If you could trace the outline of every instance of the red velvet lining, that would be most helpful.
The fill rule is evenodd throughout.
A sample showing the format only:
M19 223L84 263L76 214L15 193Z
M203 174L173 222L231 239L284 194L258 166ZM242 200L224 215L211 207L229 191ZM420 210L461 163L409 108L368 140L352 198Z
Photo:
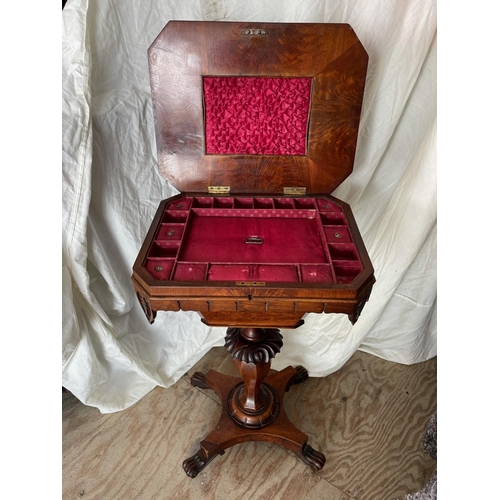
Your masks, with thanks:
M342 208L331 201L323 198L241 197L186 196L169 203L163 215L144 264L147 271L157 280L194 281L250 281L304 283L333 283L350 284L363 269ZM262 238L261 244L246 242L250 237Z
M240 281L289 282L299 282L297 267L294 265L277 265L245 264L231 265L215 264L210 266L208 277L208 281Z
M249 154L272 155L305 155L311 86L311 78L228 77L204 77L206 143L206 154Z
M193 214L190 225L179 260L194 262L206 262L219 263L223 262L256 263L325 263L327 259L318 229L318 222L313 219L260 218L252 217L232 217L200 216ZM246 243L247 238L254 237L263 238L263 244L252 244Z

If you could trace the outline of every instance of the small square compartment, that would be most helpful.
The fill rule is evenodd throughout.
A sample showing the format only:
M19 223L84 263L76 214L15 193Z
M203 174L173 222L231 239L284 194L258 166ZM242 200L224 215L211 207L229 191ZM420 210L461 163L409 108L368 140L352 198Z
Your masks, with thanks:
M233 206L233 198L215 198L213 203L213 207L216 208L232 208Z
M205 279L207 264L203 263L193 263L184 262L180 263L177 263L174 273L174 281L204 281Z
M299 198L294 200L295 208L300 209L316 209L316 205L315 204L314 199L309 198L305 198L303 199Z
M147 259L146 264L146 268L149 273L157 280L169 280L172 269L175 261L174 260L160 259Z
M334 281L331 269L329 265L301 265L301 270L302 282L307 283L333 283Z
M274 201L274 207L277 209L293 209L294 207L294 201L293 199L279 198L275 198Z
M180 211L166 211L163 216L161 223L177 223L181 224L186 222L188 214L188 212Z
M184 229L184 224L161 224L156 237L156 240L181 240Z
M328 244L329 249L332 260L337 260L358 261L358 256L354 244Z
M243 208L252 209L254 205L253 200L253 198L235 198L234 203L234 208Z
M341 212L337 212L335 213L321 213L321 220L323 225L348 225L344 216Z
M325 235L328 242L337 243L352 243L352 239L346 226L324 226Z
M195 197L193 200L192 207L195 208L211 208L213 205L213 198L211 197Z
M166 257L175 258L177 255L180 243L178 242L174 242L158 240L155 240L148 254L148 258L164 258Z
M321 212L343 212L342 207L336 204L329 200L318 198L317 201L318 207Z
M273 207L273 202L272 198L255 198L254 201L254 208L261 208L272 209Z
M181 198L171 203L167 206L167 210L183 210L185 211L190 209L191 207L192 202L192 198Z
M361 273L363 269L360 263L346 262L334 262L334 270L336 277L337 283L348 284L352 283L357 276Z

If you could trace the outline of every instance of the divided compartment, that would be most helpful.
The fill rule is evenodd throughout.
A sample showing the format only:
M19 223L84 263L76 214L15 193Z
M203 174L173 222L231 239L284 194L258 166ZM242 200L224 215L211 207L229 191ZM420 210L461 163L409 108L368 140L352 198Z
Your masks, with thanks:
M215 197L213 201L213 207L216 208L224 208L229 209L233 208L233 198Z
M342 207L336 204L329 200L319 198L318 197L317 202L318 207L321 212L343 212L343 211Z
M328 243L329 250L332 261L340 260L345 261L360 261L354 244L334 244Z
M158 240L170 240L181 241L184 230L185 224L171 224L161 223L159 229L155 239Z
M155 240L152 245L150 249L147 257L150 259L159 258L161 259L166 258L170 258L175 259L179 250L180 242L178 241Z
M213 197L195 197L193 200L192 204L192 208L212 208L213 204Z
M294 201L294 205L296 209L316 209L315 200L312 198L297 198L292 201Z
M195 281L248 281L302 283L349 284L361 273L363 269L344 214L341 207L321 198L255 197L243 196L239 197L196 196L178 199L167 205L154 240L149 250L144 267L156 280ZM311 255L306 260L293 262L298 257L290 255L292 262L257 262L251 260L246 262L212 262L210 255L205 262L202 255L193 256L186 262L178 252L186 237L186 223L191 210L196 208L205 209L224 215L224 209L229 209L228 214L235 213L234 209L248 209L250 214L252 210L289 210L296 214L298 210L304 210L309 214L308 218L315 218L319 216L324 234L321 238L324 249L330 258L322 262L315 261ZM277 220L283 220L284 215L276 215Z
M235 198L234 201L234 208L241 208L250 209L254 208L254 199L252 198Z
M331 212L327 213L320 213L321 221L324 226L333 226L338 225L347 226L347 222L345 217L342 212Z
M162 224L175 223L179 224L183 224L186 222L188 215L189 211L175 211L167 210L163 215L161 222Z
M346 284L351 284L354 280L363 270L361 263L352 261L338 261L333 263L337 283Z
M252 263L246 264L218 263L216 264L210 264L207 279L210 281L250 281L273 282L300 282L297 266L292 264L256 264Z
M335 281L333 276L330 265L322 265L304 264L300 266L302 281L304 283L334 283Z
M192 202L192 198L181 198L171 203L167 206L167 210L183 210L185 211L190 209L191 207Z
M157 280L169 280L173 266L174 266L175 260L171 259L149 259L149 257L146 261L146 270Z
M205 281L206 279L207 263L178 262L175 267L173 279L175 281Z
M254 201L254 208L259 209L272 209L273 207L273 199L271 198L255 198Z
M277 209L293 209L294 207L294 200L290 198L275 198L274 201L274 208Z
M347 226L323 226L327 242L332 243L352 243L352 238L351 238L349 230Z

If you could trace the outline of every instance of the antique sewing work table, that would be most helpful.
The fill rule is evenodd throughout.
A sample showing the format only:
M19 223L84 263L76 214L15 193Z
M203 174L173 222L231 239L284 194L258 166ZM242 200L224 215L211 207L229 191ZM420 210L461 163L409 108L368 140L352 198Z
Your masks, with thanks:
M284 394L293 385L307 380L307 370L301 366L270 374L271 361L284 345L279 329L302 326L306 313L345 313L355 324L375 282L374 271L349 206L329 194L352 172L354 161L368 57L351 27L345 24L300 24L170 21L148 50L148 55L160 174L181 192L161 203L133 267L133 282L139 301L151 324L159 311L197 311L206 325L228 327L225 344L242 378L230 377L212 370L205 374L196 372L190 381L196 387L213 389L224 405L218 426L201 442L199 451L182 464L187 475L194 478L211 460L231 446L247 441L264 441L278 444L296 453L308 465L319 471L325 463L325 456L308 445L308 437L289 421L282 405Z

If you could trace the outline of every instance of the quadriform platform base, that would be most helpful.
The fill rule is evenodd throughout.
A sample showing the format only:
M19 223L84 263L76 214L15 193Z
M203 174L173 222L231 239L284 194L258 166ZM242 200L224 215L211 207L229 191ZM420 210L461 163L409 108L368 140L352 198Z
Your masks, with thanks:
M282 346L282 336L277 329L246 328L248 329L230 328L227 332L225 345L242 377L243 381L236 377L228 376L212 370L205 375L197 371L191 378L191 384L199 388L215 390L222 404L222 414L216 427L200 444L200 449L196 454L184 461L183 468L189 477L194 478L218 455L222 455L226 449L240 443L251 441L262 441L277 444L297 454L300 459L316 470L321 470L325 462L325 456L307 444L308 437L291 423L286 415L283 405L284 396L291 386L307 381L308 375L307 370L300 366L295 368L290 366L280 372L269 375L271 360L279 351Z

